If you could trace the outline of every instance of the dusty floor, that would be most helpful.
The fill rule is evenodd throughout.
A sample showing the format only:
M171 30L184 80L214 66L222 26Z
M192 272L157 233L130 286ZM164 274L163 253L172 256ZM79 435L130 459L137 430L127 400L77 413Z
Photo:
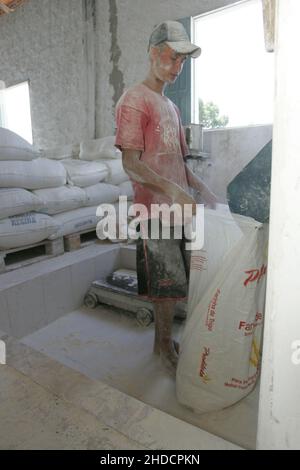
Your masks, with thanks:
M141 445L109 427L82 409L64 401L12 368L5 366L1 366L1 381L0 390L1 394L0 417L1 427L0 450L65 450L124 449L131 450L144 449Z
M148 405L98 380L94 380L26 345L0 331L0 338L5 343L7 365L0 365L0 446L0 450L32 449L63 450L67 449L114 450L134 450L138 449L161 450L240 450L240 448L231 443Z
M112 386L121 391L169 414L248 449L255 448L257 424L258 394L258 389L236 405L219 412L197 415L177 402L176 397L174 380L165 373L158 360L152 353L153 325L147 328L138 327L134 319L108 308L102 306L94 310L84 308L66 315L48 326L26 337L21 341L72 368L81 372L91 378L100 380ZM181 324L175 324L175 335L180 339Z

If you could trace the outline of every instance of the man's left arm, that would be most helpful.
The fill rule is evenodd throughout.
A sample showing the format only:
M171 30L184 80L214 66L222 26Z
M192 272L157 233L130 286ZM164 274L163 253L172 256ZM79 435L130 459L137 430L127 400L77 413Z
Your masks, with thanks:
M191 187L200 193L201 197L201 198L205 204L206 205L213 209L215 209L218 201L216 196L208 187L202 180L201 178L193 173L186 163L185 162L185 167L186 171L187 179L189 186Z

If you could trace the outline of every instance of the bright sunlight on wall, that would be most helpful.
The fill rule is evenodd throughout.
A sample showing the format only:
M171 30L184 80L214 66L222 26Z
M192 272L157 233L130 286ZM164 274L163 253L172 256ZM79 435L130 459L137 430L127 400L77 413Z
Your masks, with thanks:
M2 87L1 94L1 103L0 114L1 112L0 122L1 126L6 128L18 134L32 144L32 131L30 105L29 86L27 81L14 86L7 88Z

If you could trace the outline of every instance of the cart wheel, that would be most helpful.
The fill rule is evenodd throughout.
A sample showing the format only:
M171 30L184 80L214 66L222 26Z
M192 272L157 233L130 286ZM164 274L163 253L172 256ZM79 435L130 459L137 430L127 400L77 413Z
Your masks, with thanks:
M154 320L153 314L149 309L145 308L140 308L137 312L136 317L137 323L141 326L146 327L150 325Z
M96 308L98 304L98 300L96 295L91 293L89 293L85 295L84 300L84 305L89 308L93 308L92 309Z

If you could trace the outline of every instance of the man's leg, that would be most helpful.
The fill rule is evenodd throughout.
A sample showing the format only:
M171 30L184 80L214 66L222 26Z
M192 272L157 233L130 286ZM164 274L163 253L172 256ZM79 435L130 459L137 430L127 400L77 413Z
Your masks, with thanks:
M154 345L153 350L154 354L159 355L160 355L160 349L159 330L159 325L157 320L156 322L156 313L154 308L154 322L155 328ZM175 340L173 340L174 348L177 354L179 354L180 350L180 346L178 342Z
M176 351L172 335L173 322L175 310L176 301L170 300L172 301L154 301L155 328L154 351L159 353L163 363L171 372L175 374L178 360L178 354Z

